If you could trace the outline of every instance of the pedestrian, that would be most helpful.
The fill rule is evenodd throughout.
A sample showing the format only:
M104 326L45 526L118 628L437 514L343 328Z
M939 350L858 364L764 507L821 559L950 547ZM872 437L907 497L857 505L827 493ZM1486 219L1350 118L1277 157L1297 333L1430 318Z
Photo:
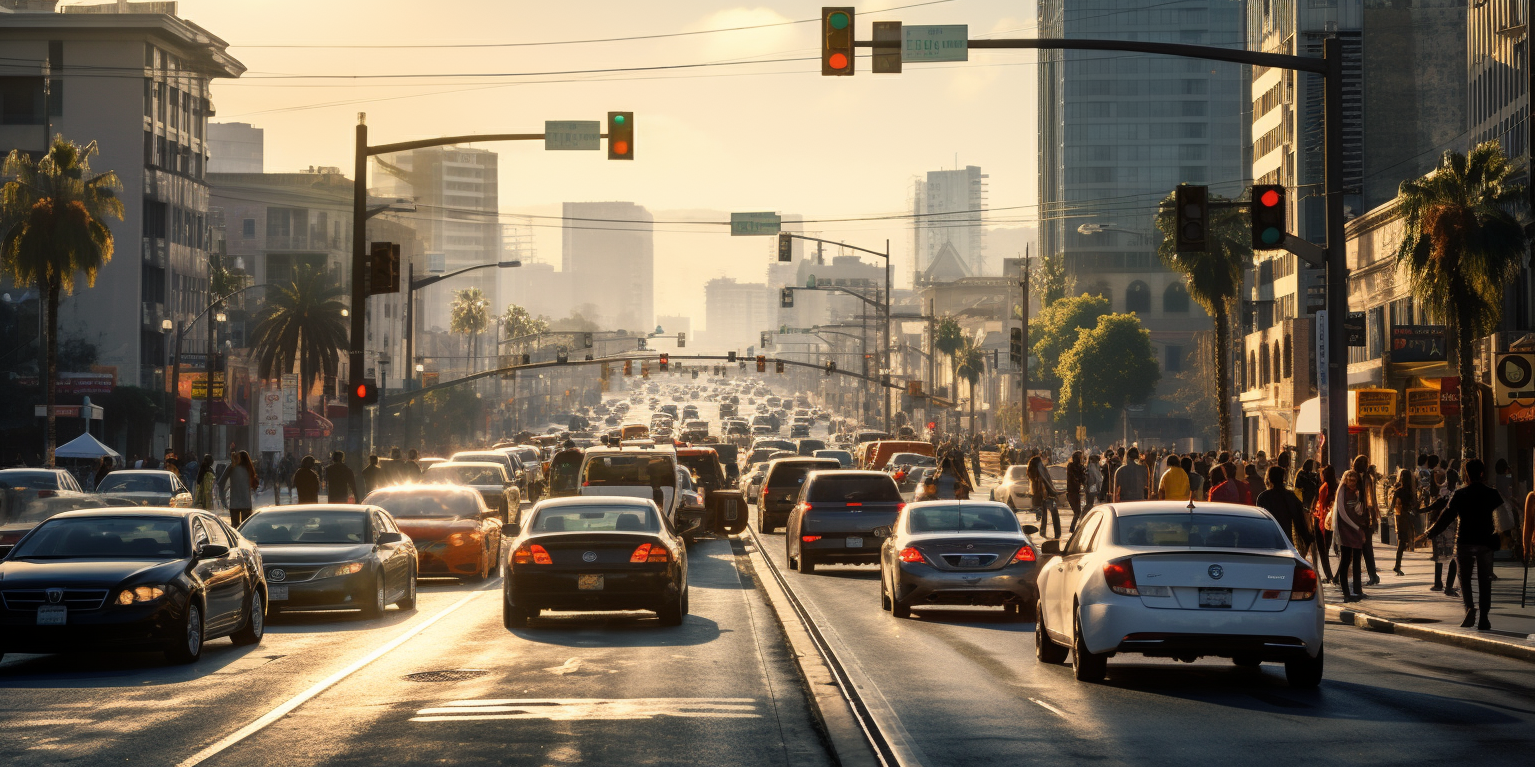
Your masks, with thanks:
M1047 517L1054 523L1054 538L1059 539L1061 535L1057 496L1042 457L1036 455L1030 459L1026 470L1030 481L1031 501L1041 532L1045 529Z
M1125 463L1114 472L1114 501L1119 502L1147 500L1150 489L1150 478L1148 469L1139 463L1139 449L1132 446L1125 454Z
M1300 551L1305 551L1311 544L1311 526L1309 518L1299 498L1285 487L1286 471L1283 466L1273 465L1268 468L1266 479L1267 488L1256 498L1256 505L1266 510L1274 517L1293 545Z
M1205 496L1204 478L1195 469L1196 464L1191 454L1180 457L1180 468L1184 471L1189 483L1189 496L1191 500L1204 500Z
M1166 469L1161 476L1158 486L1158 497L1164 500L1185 501L1191 501L1190 488L1190 478L1182 467L1182 461L1175 453L1166 458Z
M193 483L193 502L196 507L205 510L212 511L215 507L215 500L214 475L212 465L212 456L205 454L200 464L197 476Z
M238 528L251 515L253 507L253 497L259 485L257 473L248 453L242 449L236 453L232 462L219 481L219 491L222 496L227 485L227 506L230 512L231 526Z
M1337 486L1337 479L1335 471L1331 465L1325 465L1319 473L1321 482L1314 503L1310 508L1312 513L1314 534L1313 539L1313 565L1320 563L1327 583L1337 583L1331 567L1330 552L1333 541L1333 530L1330 522L1333 499Z
M1392 491L1389 503L1393 514L1394 527L1398 538L1395 565L1392 571L1398 576L1406 575L1401 568L1403 553L1414 544L1420 534L1418 522L1419 500L1414 471L1403 467L1398 474L1397 485Z
M319 502L320 477L316 469L317 463L313 456L306 455L300 463L299 468L295 470L292 480L292 486L299 504L314 504Z
M1482 460L1473 458L1465 463L1463 477L1465 484L1453 494L1445 510L1424 537L1431 537L1443 533L1454 525L1456 529L1455 544L1463 602L1467 612L1461 627L1471 627L1474 623L1479 630L1490 630L1490 611L1493 556L1498 544L1492 516L1502 500L1496 490L1485 484L1486 465ZM1471 577L1474 569L1478 579L1477 600L1472 600Z
M924 479L918 492L914 498L914 501L925 501L938 500L938 486L936 478L933 474L929 474Z
M375 490L381 487L386 483L385 472L379 465L379 457L375 454L369 454L369 465L364 468L361 474L362 497L365 498Z
M1068 502L1072 510L1073 522L1082 512L1082 494L1087 482L1087 467L1081 450L1075 450L1071 455L1066 468L1066 494Z
M164 452L163 468L168 471L179 472L181 467L180 462L175 452L168 447Z
M354 472L344 464L344 452L339 450L332 453L332 462L325 467L324 473L326 486L327 502L332 503L351 503L353 498L360 502L361 497L358 493Z
M1362 589L1363 549L1368 540L1369 515L1365 487L1362 476L1350 468L1345 471L1340 489L1335 495L1331 519L1332 528L1341 548L1341 555L1337 573L1347 603L1365 598ZM1353 576L1353 585L1351 590L1349 582L1350 571Z
M1361 495L1369 521L1367 526L1365 540L1362 549L1365 567L1368 574L1368 585L1379 585L1380 581L1375 563L1373 548L1374 533L1379 529L1381 516L1378 500L1376 473L1375 467L1369 464L1367 456L1360 454L1353 459L1351 468L1359 477Z
M1495 465L1495 474L1493 485L1503 500L1496 513L1496 529L1500 538L1500 546L1505 535L1511 549L1517 553L1522 550L1518 545L1521 526L1519 516L1515 509L1515 501L1517 494L1515 479L1510 472L1510 468L1506 459L1499 458Z
M981 477L980 454L979 445L971 446L970 453L971 474L978 482Z
M413 448L408 451L408 458L403 475L403 481L409 482L413 482L419 479L422 473L418 450Z
M1086 468L1086 486L1085 509L1091 510L1102 495L1104 476L1102 465L1102 456L1095 452L1090 456ZM1071 522L1071 531L1075 532L1079 518L1075 515Z
M1432 557L1435 564L1434 573L1434 583L1430 591L1443 591L1447 597L1456 597L1461 595L1455 586L1458 565L1455 545L1458 521L1452 520L1436 534L1425 534L1422 539L1432 540ZM1449 505L1448 496L1440 495L1427 509L1432 515L1431 529L1440 527L1438 523L1446 514Z
M1322 480L1316 469L1316 462L1312 459L1307 459L1302 462L1300 470L1295 475L1294 486L1297 491L1304 506L1309 510L1313 508L1321 485Z
M98 488L107 475L113 470L114 464L114 459L110 456L102 456L100 461L92 483L92 489Z

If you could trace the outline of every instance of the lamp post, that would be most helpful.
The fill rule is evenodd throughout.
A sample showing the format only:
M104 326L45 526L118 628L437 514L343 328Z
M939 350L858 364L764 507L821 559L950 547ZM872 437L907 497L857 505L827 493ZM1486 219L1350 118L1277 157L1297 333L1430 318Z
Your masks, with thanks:
M179 398L179 381L181 350L186 330L195 325L198 320L214 311L226 301L249 290L265 286L252 284L230 292L211 301L208 306L184 324L177 324L174 348L171 392L174 398ZM211 357L207 362L210 394L211 394ZM162 324L162 331L168 332L170 320L166 319ZM209 344L211 356L212 336L213 330L210 326L210 339ZM173 405L172 425L175 426L175 409Z

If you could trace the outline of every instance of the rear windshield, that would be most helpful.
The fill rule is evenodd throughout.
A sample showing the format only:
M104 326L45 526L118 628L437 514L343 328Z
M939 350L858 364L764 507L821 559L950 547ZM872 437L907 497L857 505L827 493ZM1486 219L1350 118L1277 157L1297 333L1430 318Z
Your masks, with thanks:
M108 474L97 487L97 492L101 493L116 492L123 493L130 492L171 493L171 483L168 475L122 474Z
M1229 515L1190 513L1133 515L1119 518L1115 542L1120 545L1141 546L1163 546L1278 550L1287 548L1286 539L1277 524L1268 519Z
M587 462L582 480L584 485L595 486L669 486L675 482L675 469L671 460L664 456L632 455L602 455Z
M29 489L59 489L59 482L57 474L47 471L5 471L0 473L0 488Z
M240 527L240 533L257 544L311 543L316 544L353 544L367 542L367 521L365 512L346 510L323 510L319 511L260 511Z
M1027 467L1022 465L1015 465L1008 468L1007 479L1013 481L1027 479Z
M478 494L467 491L444 492L439 488L435 490L386 491L370 495L365 502L383 508L396 518L474 518L480 516L482 500Z
M441 463L428 468L423 474L423 480L468 485L499 485L503 483L502 468L457 465L450 463Z
M898 502L902 500L897 487L889 476L833 476L818 476L809 488L807 501L846 502Z
M919 454L911 453L900 453L895 455L890 459L890 463L897 466L907 465L924 466L931 466L936 465L936 458Z
M835 461L826 462L818 461L811 463L796 463L782 464L772 469L768 478L768 487L795 487L801 485L810 471L841 468Z
M84 558L139 559L179 558L186 555L181 518L154 519L126 517L90 517L70 519L56 519L45 522L10 554L10 559L61 559Z
M678 461L696 473L700 481L704 483L717 483L723 479L723 468L717 456L705 454L699 455L679 456Z
M644 506L597 507L583 505L550 508L539 511L532 526L532 531L536 533L575 532L659 532L659 524L653 508Z
M464 453L454 454L449 461L462 462L485 462L505 465L509 460L508 456L502 453L497 452L495 453Z
M1007 508L988 505L975 505L958 504L950 505L913 507L908 510L910 531L914 533L964 531L1017 533L1021 531L1015 515Z

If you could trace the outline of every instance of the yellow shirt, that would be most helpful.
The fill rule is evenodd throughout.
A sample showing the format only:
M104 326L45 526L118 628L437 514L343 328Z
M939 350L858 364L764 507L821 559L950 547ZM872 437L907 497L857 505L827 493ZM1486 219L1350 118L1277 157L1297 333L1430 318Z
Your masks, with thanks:
M1161 477L1159 485L1159 495L1162 500L1188 500L1190 491L1188 475L1180 468L1168 468Z

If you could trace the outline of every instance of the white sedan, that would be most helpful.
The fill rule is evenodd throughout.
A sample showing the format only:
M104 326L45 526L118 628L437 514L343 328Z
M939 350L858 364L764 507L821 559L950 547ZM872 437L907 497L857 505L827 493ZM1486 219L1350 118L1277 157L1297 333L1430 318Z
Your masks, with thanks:
M1006 474L990 491L990 500L1008 504L1016 510L1032 508L1031 487L1026 465L1019 464L1008 467ZM1061 499L1063 506L1066 486L1066 467L1062 465L1048 465L1046 469L1051 478L1052 485Z
M1273 517L1260 508L1233 504L1148 501L1095 506L1063 547L1050 540L1040 546L1047 560L1039 571L1035 651L1040 662L1062 663L1070 651L1076 679L1095 682L1105 677L1108 659L1120 652L1192 662L1201 656L1230 657L1237 665L1254 667L1264 662L1284 662L1288 682L1295 687L1315 687L1322 677L1324 607L1315 570L1292 545Z

